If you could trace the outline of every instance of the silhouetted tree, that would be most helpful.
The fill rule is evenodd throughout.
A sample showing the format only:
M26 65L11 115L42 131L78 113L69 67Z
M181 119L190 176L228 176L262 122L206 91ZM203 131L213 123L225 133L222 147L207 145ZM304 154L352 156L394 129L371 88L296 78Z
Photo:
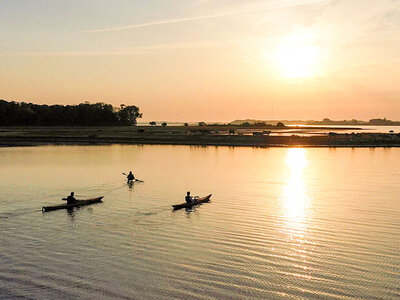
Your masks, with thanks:
M184 126L187 127L190 125L188 123L184 123Z
M168 126L167 125L166 121L165 123L164 121L161 125L164 127Z
M120 120L123 125L133 125L133 126L137 124L137 118L141 118L142 116L143 115L139 112L139 108L135 106L126 106L123 104L121 104L119 114Z
M199 121L198 126L204 126L207 124L204 122L200 122Z
M148 123L152 126L155 126L156 124L156 122L154 121L152 121Z
M110 125L114 126L119 125L132 125L136 124L136 119L141 117L142 115L136 106L121 106L121 108L114 108L111 104L99 103L93 104L86 102L76 105L38 105L30 103L26 103L8 102L0 99L0 126L16 126L20 125L41 126L83 126Z

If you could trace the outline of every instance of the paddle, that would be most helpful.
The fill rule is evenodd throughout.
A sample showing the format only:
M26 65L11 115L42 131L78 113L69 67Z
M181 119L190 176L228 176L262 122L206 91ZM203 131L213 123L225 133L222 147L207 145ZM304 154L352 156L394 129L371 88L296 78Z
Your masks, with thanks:
M145 182L143 180L135 179L134 180L134 181L139 182ZM127 174L122 172L123 175L127 176Z

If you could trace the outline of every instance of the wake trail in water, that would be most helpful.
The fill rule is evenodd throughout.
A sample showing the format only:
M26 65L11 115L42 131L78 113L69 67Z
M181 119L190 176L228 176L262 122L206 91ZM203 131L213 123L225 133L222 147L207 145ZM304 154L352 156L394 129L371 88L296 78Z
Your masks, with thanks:
M99 192L103 192L103 194L107 194L113 191L121 188L125 186L126 186L126 184L120 185L121 180L120 180L112 182L106 183L105 183L93 186L94 185L90 185L77 189L72 189L74 188L70 189L73 190L77 196L83 196L79 193L91 192L95 192L93 191ZM117 188L115 186L118 184Z
M75 189L76 193L75 193L77 198L85 198L92 197L94 193L98 193L104 196L122 188L126 187L126 184L120 184L121 180L105 183L94 186L89 186L83 187L79 189ZM42 212L41 206L40 208L30 208L32 209L24 208L11 211L0 212L0 220L23 216L35 213ZM55 194L45 195L41 200L44 206L48 200L57 200L63 198L60 192ZM61 202L59 203L53 203L56 204L62 204L66 202Z
M31 209L27 210L23 209L25 210L20 210L9 212L0 213L0 220L3 219L7 219L16 217L23 216L36 213L42 212L42 210L40 209Z

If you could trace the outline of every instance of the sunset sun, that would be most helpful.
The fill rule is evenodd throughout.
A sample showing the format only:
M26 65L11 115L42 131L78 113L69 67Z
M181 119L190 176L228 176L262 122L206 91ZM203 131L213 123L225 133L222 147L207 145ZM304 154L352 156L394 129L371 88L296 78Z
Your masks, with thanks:
M289 79L299 79L312 77L316 75L318 69L319 53L319 48L312 43L312 36L310 33L299 31L295 31L281 41L281 42L277 47L273 58L277 66L278 71L282 77Z

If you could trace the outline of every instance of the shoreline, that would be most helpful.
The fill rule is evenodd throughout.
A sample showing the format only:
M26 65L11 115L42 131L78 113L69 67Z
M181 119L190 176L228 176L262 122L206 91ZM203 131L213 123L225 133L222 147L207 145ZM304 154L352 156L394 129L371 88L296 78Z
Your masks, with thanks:
M233 129L222 126L211 126L200 127L196 126L185 127L181 126L159 127L142 126L130 127L121 127L0 127L0 147L38 146L43 145L110 145L114 144L129 145L172 145L205 146L250 147L266 148L271 147L309 147L318 148L369 147L400 147L400 135L380 133L376 134L368 133L359 133L355 134L341 133L339 129L333 133L331 128L318 128L323 132L313 133L309 129L296 132L304 135L293 134L292 128L275 128L274 135L270 135L271 131L256 128L240 127L236 126L233 133L228 132Z
M45 146L100 146L123 145L149 145L172 146L182 146L205 147L240 147L263 148L400 148L400 144L382 144L378 145L374 144L364 145L357 144L353 145L330 145L322 144L318 145L286 144L257 145L245 144L221 144L223 143L215 144L202 144L168 143L119 143L115 142L111 143L90 143L58 142L25 142L23 143L12 143L6 144L0 143L0 148L34 147Z

